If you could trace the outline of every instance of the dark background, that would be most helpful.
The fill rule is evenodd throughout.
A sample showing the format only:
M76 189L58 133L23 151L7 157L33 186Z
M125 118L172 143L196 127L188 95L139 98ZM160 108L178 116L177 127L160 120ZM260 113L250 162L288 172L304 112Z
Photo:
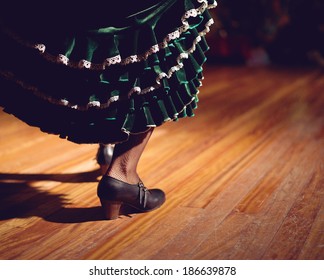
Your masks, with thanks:
M211 48L208 54L209 59L209 63L234 64L243 64L251 66L259 66L275 64L294 66L313 66L324 67L324 25L323 21L324 17L324 0L218 0L218 8L210 10L216 22L208 36L208 41Z

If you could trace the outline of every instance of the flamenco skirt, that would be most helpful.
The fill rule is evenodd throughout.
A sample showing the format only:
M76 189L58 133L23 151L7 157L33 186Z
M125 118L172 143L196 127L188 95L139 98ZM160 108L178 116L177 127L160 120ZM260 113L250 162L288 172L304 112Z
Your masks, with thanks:
M202 79L202 65L206 61L205 52L209 49L204 37L213 21L208 10L216 6L216 2L212 0L171 0L127 1L113 5L107 1L91 1L91 6L59 5L56 0L54 7L37 5L32 1L26 1L17 8L17 0L5 5L0 4L1 43L0 62L0 104L6 112L12 114L32 126L39 127L42 131L53 134L77 143L119 143L127 140L130 134L143 132L166 122L193 115L198 101L197 93Z

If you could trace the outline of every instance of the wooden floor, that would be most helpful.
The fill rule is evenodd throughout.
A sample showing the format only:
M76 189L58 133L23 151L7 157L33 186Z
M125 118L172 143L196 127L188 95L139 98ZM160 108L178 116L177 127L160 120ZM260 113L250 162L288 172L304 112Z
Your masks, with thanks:
M0 112L0 259L236 259L324 259L324 210L323 205L324 183L324 79L320 69L299 69L224 67L210 67L206 68L204 86L201 90L199 108L194 118L168 124L156 129L142 158L140 172L147 187L158 187L164 189L167 195L167 201L164 206L155 212L144 214L133 214L128 211L116 221L104 221L96 194L99 172L95 161L96 145L77 145L43 133L22 123L9 115Z

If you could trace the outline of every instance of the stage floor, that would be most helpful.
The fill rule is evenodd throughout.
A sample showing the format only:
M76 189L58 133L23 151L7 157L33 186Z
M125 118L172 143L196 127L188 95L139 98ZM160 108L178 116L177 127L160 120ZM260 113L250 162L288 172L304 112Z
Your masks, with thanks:
M199 107L194 118L166 124L156 129L141 160L139 171L147 187L159 187L167 193L167 200L163 207L151 213L137 214L126 209L124 215L113 221L104 221L96 194L96 188L100 174L95 161L97 145L77 145L43 133L2 112L0 118L0 259L225 259L229 260L250 259L324 259L324 211L323 207L324 181L324 79L321 69L300 69L229 67L208 65L205 70L204 85L201 89Z

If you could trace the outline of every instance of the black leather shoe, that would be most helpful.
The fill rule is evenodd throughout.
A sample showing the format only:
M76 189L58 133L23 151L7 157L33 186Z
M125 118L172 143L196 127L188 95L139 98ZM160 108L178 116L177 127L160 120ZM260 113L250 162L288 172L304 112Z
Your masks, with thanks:
M104 175L108 168L111 162L113 154L114 149L114 145L108 144L109 145L100 144L96 155L96 160L100 167L101 171L102 174Z
M103 176L98 186L97 193L102 205L105 215L107 219L114 219L118 218L121 205L124 203L143 212L151 211L160 207L165 201L165 195L163 191L159 189L154 189L148 190L141 181L137 184L129 184L109 176Z

